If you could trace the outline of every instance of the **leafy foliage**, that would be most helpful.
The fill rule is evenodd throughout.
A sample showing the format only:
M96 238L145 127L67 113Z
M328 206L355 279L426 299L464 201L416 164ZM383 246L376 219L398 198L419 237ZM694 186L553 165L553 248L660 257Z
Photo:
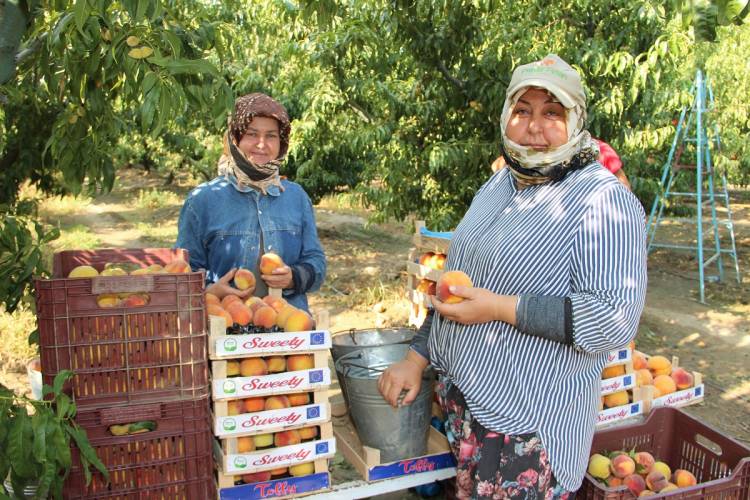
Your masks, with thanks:
M83 469L88 483L91 477L90 466L94 466L108 480L108 471L97 456L84 431L74 421L76 406L62 390L63 385L74 373L64 370L56 376L52 387L44 385L44 394L52 394L51 400L37 401L16 395L0 384L0 478L9 477L13 490L19 498L26 486L36 486L36 499L62 498L62 485L72 465L70 449L71 441L80 449ZM0 493L8 495L4 485L0 482ZM28 413L28 406L33 407L33 414Z

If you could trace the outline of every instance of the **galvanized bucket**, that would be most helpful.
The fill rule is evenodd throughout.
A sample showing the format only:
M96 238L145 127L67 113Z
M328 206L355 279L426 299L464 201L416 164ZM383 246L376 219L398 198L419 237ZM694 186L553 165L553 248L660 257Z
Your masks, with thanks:
M332 338L331 352L340 386L347 406L349 406L349 401L347 391L343 381L344 376L335 363L342 356L355 352L361 352L362 361L366 366L369 361L371 351L376 351L387 345L398 344L409 344L417 331L410 328L373 328L371 329L351 329L335 333Z
M403 359L408 349L408 344L394 344L364 351L355 351L340 357L335 363L336 370L344 375L339 380L348 397L348 410L361 441L365 445L380 450L380 462L385 463L426 455L433 396L435 374L431 366L424 371L420 390L415 400L410 405L393 408L386 402L378 390L377 384L379 376L388 366Z

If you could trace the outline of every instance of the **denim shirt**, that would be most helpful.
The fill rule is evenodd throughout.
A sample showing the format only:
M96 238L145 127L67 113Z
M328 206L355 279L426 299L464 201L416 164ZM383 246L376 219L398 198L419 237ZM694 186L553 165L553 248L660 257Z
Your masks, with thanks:
M294 265L307 264L314 270L314 279L305 292L319 289L326 274L326 261L317 233L311 201L302 188L297 183L282 180L283 192L275 186L269 187L267 196L249 187L239 187L234 176L220 176L195 188L186 199L179 217L176 247L188 250L192 269L206 269L207 284L214 283L233 267L247 268L259 276L258 266L260 255L267 252L277 253L285 263L294 269ZM284 289L284 298L293 306L308 310L306 293L298 293L292 289Z

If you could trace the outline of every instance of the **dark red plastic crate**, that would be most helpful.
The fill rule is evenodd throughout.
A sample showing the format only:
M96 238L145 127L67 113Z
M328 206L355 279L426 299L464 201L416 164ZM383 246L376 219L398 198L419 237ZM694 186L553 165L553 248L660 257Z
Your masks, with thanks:
M207 397L189 401L179 401L80 411L76 420L86 432L97 454L109 471L110 482L106 483L102 475L93 469L92 482L86 487L78 449L72 448L73 466L64 486L64 497L71 499L142 499L146 498L203 500L216 497L211 428L209 417L209 399ZM157 426L155 430L147 433L113 437L108 430L110 425L136 422L142 420L154 420Z
M672 471L685 468L697 478L697 485L658 495L658 498L680 499L745 500L750 499L750 448L691 416L677 408L662 407L653 410L644 422L598 431L594 436L591 454L606 451L627 450L646 451L669 465ZM587 473L576 499L632 499L633 495L624 487L608 488Z
M205 306L204 301L204 271L187 273L105 277L36 279L35 284L43 379L46 384L51 384L56 374L65 369L73 370L75 375L65 388L73 397L79 408L203 397L208 395ZM166 264L176 257L187 259L187 252L167 249L118 249L59 253L55 255L55 275L65 275L75 266L89 264L101 271L106 263L137 262L145 265L153 263ZM149 303L141 307L102 308L96 303L99 293L144 292L149 294Z

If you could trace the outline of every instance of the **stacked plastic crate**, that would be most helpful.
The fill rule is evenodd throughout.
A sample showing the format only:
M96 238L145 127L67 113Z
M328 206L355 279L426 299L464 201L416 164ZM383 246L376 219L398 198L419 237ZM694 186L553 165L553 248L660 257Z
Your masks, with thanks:
M226 319L218 316L210 316L209 354L211 359L214 434L218 439L215 448L220 499L281 498L300 495L330 488L328 461L336 452L327 393L331 378L328 362L328 351L331 346L330 333L327 329L327 315L321 315L316 322L317 329L293 332L277 331L233 334L236 329L227 330Z
M64 388L72 397L78 409L76 421L86 432L97 454L109 471L109 483L98 473L94 473L90 485L86 485L77 448L72 449L73 467L64 487L65 498L113 498L138 497L203 499L215 496L215 482L213 474L208 393L205 314L203 293L204 273L185 271L185 265L168 265L188 262L187 252L167 249L108 249L91 251L69 251L55 254L52 279L35 279L40 350L44 383L51 384L56 374L63 370L72 370L74 375ZM67 278L73 270L82 268L86 277Z

